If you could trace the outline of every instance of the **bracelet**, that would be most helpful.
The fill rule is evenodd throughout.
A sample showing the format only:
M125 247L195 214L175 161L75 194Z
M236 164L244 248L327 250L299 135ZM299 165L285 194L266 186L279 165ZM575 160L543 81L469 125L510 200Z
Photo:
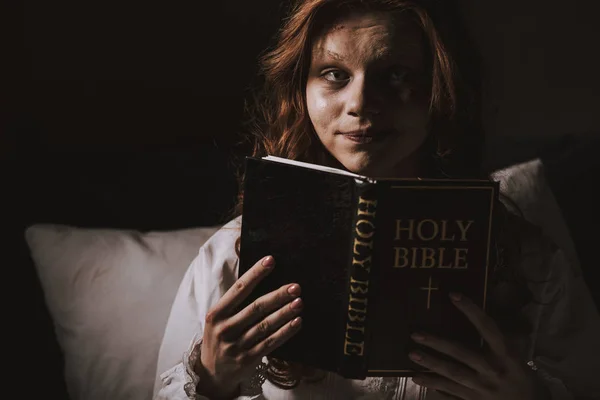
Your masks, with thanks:
M527 362L527 364L533 371L537 371L538 369L538 367L533 360L531 360Z

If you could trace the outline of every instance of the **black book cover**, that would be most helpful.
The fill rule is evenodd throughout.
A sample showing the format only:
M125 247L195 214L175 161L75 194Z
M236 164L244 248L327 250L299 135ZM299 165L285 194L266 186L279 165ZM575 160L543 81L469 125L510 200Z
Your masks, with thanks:
M371 179L348 173L317 169L270 160L247 158L246 163L239 272L240 276L264 256L273 254L277 266L256 288L241 308L267 293L292 282L301 284L304 307L302 312L303 326L299 333L270 355L274 357L338 373L347 378L361 379L367 376L409 376L421 368L408 359L408 352L415 346L408 336L415 331L425 331L460 341L468 346L481 346L481 339L469 322L449 301L448 292L461 292L485 309L487 282L490 271L490 247L493 237L492 217L498 194L498 183L485 180L441 180Z

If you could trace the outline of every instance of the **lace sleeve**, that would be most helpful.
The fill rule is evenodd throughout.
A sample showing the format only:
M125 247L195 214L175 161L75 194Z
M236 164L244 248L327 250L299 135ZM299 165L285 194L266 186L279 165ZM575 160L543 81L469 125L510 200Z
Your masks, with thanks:
M196 387L200 378L194 372L192 367L200 355L199 351L202 340L202 336L196 335L188 349L184 354L182 358L182 362L173 367L160 375L162 385L154 400L183 400L187 399L194 400L209 400L207 397L196 394Z
M186 382L184 385L184 390L189 399L202 400L206 399L206 397L198 395L195 391L199 381L199 377L194 373L193 367L200 356L200 350L202 341L202 337L197 336L196 335L193 340L189 350L184 354L182 363L185 369L185 378Z
M184 354L181 362L161 375L162 386L154 400L211 400L207 397L196 393L196 388L199 382L199 378L195 373L193 367L200 356L200 351L202 340L202 336L197 334L192 341L188 349ZM241 395L235 400L254 400L263 399L261 385L265 380L260 378L257 382L258 371L264 369L264 363L257 368L255 375L251 381L254 385L245 386Z

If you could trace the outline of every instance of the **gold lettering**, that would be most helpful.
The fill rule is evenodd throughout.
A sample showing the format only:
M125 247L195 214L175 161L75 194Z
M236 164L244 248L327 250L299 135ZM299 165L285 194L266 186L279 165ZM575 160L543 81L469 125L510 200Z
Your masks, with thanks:
M455 240L455 236L453 233L451 237L447 237L447 225L448 221L446 220L442 220L441 239L441 241L453 241Z
M438 235L439 229L438 225L434 220L430 219L426 219L421 221L420 221L418 225L417 226L417 235L421 241L429 241L433 239ZM432 234L428 237L425 236L423 232L423 225L427 223L432 226L433 230Z
M351 285L350 288L352 293L359 294L368 294L368 287L366 288L364 288L360 286L355 286Z
M468 250L467 248L456 248L455 251L455 263L454 268L457 269L466 269L468 268L468 264L466 261ZM464 262L464 265L459 263Z
M452 263L448 264L449 265L444 265L445 255L445 251L446 249L442 247L438 249L439 255L439 267L437 267L442 269L447 268L451 268L453 267Z
M364 348L365 328L369 287L369 277L372 260L371 252L374 244L373 240L375 229L374 219L376 212L377 201L359 197L357 212L358 219L355 225L355 238L353 244L352 272L350 279L347 320L344 347L344 355L364 356Z
M351 292L354 293L364 294L368 294L368 281L358 281L351 277L350 286Z
M363 335L365 331L365 327L363 326L353 326L349 324L347 324L346 329L347 332L350 331L357 331L362 333ZM346 333L346 337L350 336L348 334L348 333Z
M421 248L422 262L422 264L420 268L432 268L436 266L435 250L431 248Z
M352 322L359 322L364 323L366 318L366 316L364 315L353 315L349 313L348 316L349 320Z
M460 241L467 241L466 234L467 234L467 230L470 228L474 221L473 220L469 220L466 226L463 224L466 222L459 220L456 221L458 226L461 231L461 237Z
M446 269L468 269L467 259L468 255L468 248L449 248L442 247L438 248L422 247L413 247L409 248L403 247L394 247L394 261L393 268L404 268L408 267L412 269L429 269L433 268Z
M357 238L356 237L354 241L353 250L354 254L358 255L362 254L357 250L357 246L361 246L366 247L369 249L372 249L373 247L373 241L365 242L361 241Z
M349 313L351 311L358 313L366 313L366 307L362 309L354 308L351 304L348 309Z
M362 198L364 197L359 196L358 209L357 215L364 215L372 217L375 217L376 212L377 200L369 200ZM366 209L366 211L364 210L362 209Z
M395 253L395 257L394 268L403 268L407 266L408 266L408 256L407 258L408 250L404 247L394 247ZM400 260L404 260L403 261L402 265L399 264Z
M416 266L417 252L418 248L414 247L411 248L412 257L411 264L411 268L415 268Z
M365 304L366 306L367 302L367 299L365 298L359 298L355 297L351 294L350 293L349 302L351 303L353 302Z
M413 240L414 226L414 219L412 219L408 220L408 227L401 227L402 223L402 220L398 219L397 221L396 219L396 235L395 240L401 240L401 232L403 231L407 231L408 233L408 240Z
M357 235L364 239L368 239L370 238L374 235L374 231L375 227L374 223L370 221L365 219L361 219L356 222L356 231ZM370 227L366 232L361 231L360 226L362 225L366 225Z
M346 339L344 345L344 355L353 355L351 354L362 356L364 347L364 342L357 343L349 342L346 335Z
M362 260L358 260L355 258L353 258L353 265L357 265L365 269L368 274L370 271L371 264L372 258L371 256L368 257Z
M369 283L368 281L361 281L357 280L352 277L351 278L351 284L356 283L361 284L359 285L364 285L368 287Z

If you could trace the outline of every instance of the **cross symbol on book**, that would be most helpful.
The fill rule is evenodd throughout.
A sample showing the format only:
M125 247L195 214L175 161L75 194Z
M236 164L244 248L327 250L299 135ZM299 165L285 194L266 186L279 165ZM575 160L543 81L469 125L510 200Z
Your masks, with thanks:
M422 290L426 290L428 291L427 302L427 309L430 309L430 305L431 295L432 290L437 290L440 288L438 287L433 287L432 284L432 279L430 274L429 280L428 287L423 287L419 288Z

